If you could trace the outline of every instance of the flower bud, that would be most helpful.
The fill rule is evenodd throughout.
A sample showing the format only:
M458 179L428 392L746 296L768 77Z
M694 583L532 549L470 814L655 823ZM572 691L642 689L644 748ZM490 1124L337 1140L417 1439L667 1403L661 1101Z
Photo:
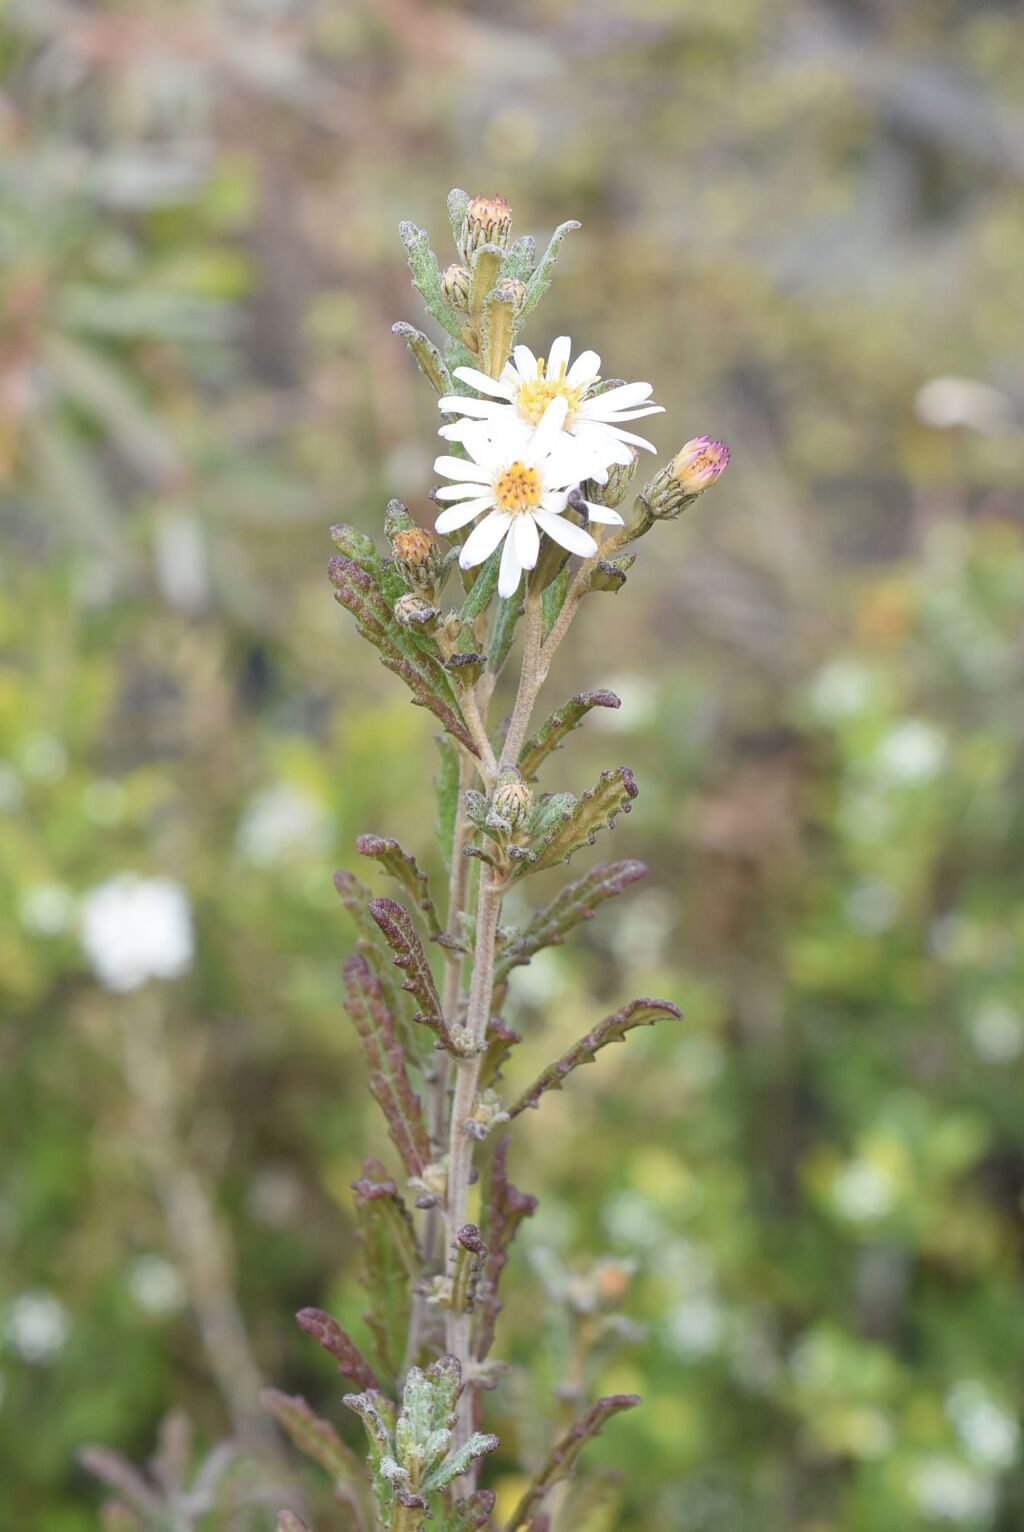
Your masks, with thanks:
M494 820L495 827L506 828L511 835L527 827L532 810L533 803L531 790L514 767L502 773L491 801L489 820Z
M493 290L495 294L512 300L514 314L518 315L521 311L525 302L527 294L527 288L525 282L518 278L509 276L503 278L498 282Z
M640 454L635 448L631 448L631 460L626 464L612 464L607 471L606 482L600 483L595 479L588 480L584 487L584 498L609 508L618 507L624 498L636 472Z
M420 591L432 590L440 576L443 564L443 555L439 543L431 532L415 525L407 530L396 532L391 539L396 568L407 584Z
M506 199L499 196L474 196L467 205L459 245L462 261L469 264L475 251L486 243L503 249L508 247L511 230L511 213Z
M706 437L699 437L685 444L678 454L649 481L639 497L643 511L654 520L673 519L721 476L729 462L729 453L724 444Z
M464 266L454 263L446 268L441 277L441 286L444 299L452 309L461 314L468 311L471 272Z
M402 627L417 629L423 632L432 632L437 625L438 609L422 596L416 593L408 593L398 598L393 609L394 617Z

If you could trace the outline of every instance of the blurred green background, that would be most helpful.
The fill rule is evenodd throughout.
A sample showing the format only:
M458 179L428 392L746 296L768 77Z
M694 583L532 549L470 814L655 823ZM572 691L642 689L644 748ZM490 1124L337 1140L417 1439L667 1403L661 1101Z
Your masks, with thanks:
M394 230L403 216L428 226L445 261L447 188L506 194L519 233L582 219L526 339L539 348L563 330L602 353L606 375L649 379L669 412L652 423L662 456L703 431L729 441L730 473L687 517L652 533L623 594L583 614L549 684L551 705L584 685L613 685L625 702L570 742L545 786L581 789L600 765L633 764L642 796L603 854L645 858L649 880L515 978L523 1081L594 1020L637 992L674 996L687 1018L607 1053L515 1136L511 1172L542 1204L514 1252L499 1354L531 1365L489 1396L490 1423L530 1461L578 1394L636 1388L646 1405L610 1426L590 1463L616 1471L573 1510L575 1529L665 1532L1018 1532L1024 1521L1021 1454L1024 979L1024 367L1024 25L1014 0L479 0L172 0L122 5L6 0L0 18L0 1527L71 1532L97 1527L101 1496L74 1460L86 1440L145 1459L169 1405L187 1408L207 1444L252 1421L260 1379L303 1392L340 1423L337 1379L289 1316L318 1302L358 1329L348 1186L366 1149L384 1149L339 1001L339 967L352 937L329 884L362 829L395 835L424 855L431 835L431 722L360 646L323 579L332 520L375 530L392 493L428 521L436 410L389 325L421 318ZM174 880L189 898L197 950L182 977L119 994L94 977L80 939L90 891L125 872ZM511 1449L488 1466L505 1504L520 1486Z

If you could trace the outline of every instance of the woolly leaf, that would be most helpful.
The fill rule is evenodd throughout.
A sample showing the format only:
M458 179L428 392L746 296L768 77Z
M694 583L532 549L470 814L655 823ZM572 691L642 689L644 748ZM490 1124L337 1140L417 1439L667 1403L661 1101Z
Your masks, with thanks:
M518 595L498 602L488 653L488 666L492 673L499 674L504 665L512 648L517 623L522 611L522 601Z
M422 915L432 935L438 935L442 929L430 891L427 875L419 867L414 856L404 851L397 840L366 834L358 836L356 843L357 849L361 855L375 858L390 875L403 886Z
M490 376L496 377L500 374L510 354L516 330L516 309L513 294L500 291L490 292L484 306L480 351L482 369Z
M451 394L452 389L452 380L444 361L436 346L420 331L407 322L397 322L392 327L393 333L403 339L421 372L428 380L439 395Z
M495 1434L476 1432L470 1436L466 1442L449 1454L424 1482L424 1489L429 1492L444 1489L452 1480L466 1472L475 1460L495 1450L499 1444L499 1439Z
M507 250L502 268L502 278L515 278L527 284L536 263L536 241L532 235L524 235L515 240Z
M369 1068L370 1091L385 1117L390 1135L409 1176L420 1176L431 1158L427 1132L420 1100L410 1087L404 1051L396 1036L394 1020L386 1004L380 983L363 953L356 952L344 965L343 975L346 992L346 1007L362 1044Z
M373 1371L353 1341L332 1316L318 1309L310 1307L299 1311L296 1317L299 1326L335 1359L340 1374L364 1389L379 1389L380 1385Z
M377 1165L368 1161L366 1168L369 1173L355 1182L357 1223L360 1252L358 1277L369 1298L370 1306L364 1318L374 1337L376 1355L389 1381L398 1375L404 1356L411 1299L410 1286L420 1275L420 1260L410 1217L393 1181L377 1177Z
M520 321L524 320L531 313L551 283L554 267L558 257L562 243L567 234L581 228L580 223L576 220L570 220L558 226L552 235L544 255L527 282L527 291L520 315Z
M363 532L347 524L338 524L331 527L329 535L340 553L375 578L379 579L382 568L382 560L373 540Z
M547 802L546 812L536 816L531 828L530 845L514 870L513 877L517 878L532 870L541 870L569 860L573 853L584 845L594 843L598 829L605 827L611 828L619 811L628 812L638 790L631 771L625 766L602 773L596 786L575 799L570 795L557 795Z
M532 1216L538 1206L536 1197L522 1192L508 1179L506 1162L510 1139L506 1134L497 1144L485 1176L481 1194L481 1232L487 1246L487 1257L478 1287L473 1353L480 1362L485 1359L493 1342L497 1318L502 1306L498 1296L500 1279L508 1260L509 1248L523 1219Z
M468 306L470 327L478 336L483 333L486 325L485 307L487 300L500 276L503 257L503 250L495 245L483 244L474 251L471 264L472 273Z
M383 664L402 679L411 691L414 705L426 707L437 717L444 727L473 753L477 753L445 673L421 648L412 636L396 622L379 580L370 572L349 558L340 555L329 560L328 571L338 602L354 615L360 634L378 649Z
M588 1441L597 1436L606 1422L619 1412L635 1407L641 1402L637 1395L612 1395L598 1400L569 1432L560 1439L518 1505L506 1527L505 1532L516 1532L530 1520L551 1488L569 1476L581 1451Z
M536 1107L542 1095L549 1090L560 1089L564 1078L580 1065L594 1061L597 1053L608 1044L623 1040L629 1031L639 1026L652 1024L665 1017L681 1020L682 1013L672 1002L656 999L636 999L604 1020L543 1072L529 1089L508 1109L510 1117L514 1117L528 1107Z
M441 274L436 256L430 247L428 235L409 220L400 223L399 232L407 251L409 265L412 275L412 284L420 294L426 307L434 319L457 338L461 330L456 317L452 314L444 300L441 287Z
M433 1030L439 1046L458 1057L448 1029L429 964L408 912L393 899L378 898L370 901L369 912L380 928L394 955L394 962L406 975L403 988L412 994L419 1008L412 1018Z
M361 1500L368 1487L364 1469L358 1457L342 1439L331 1424L317 1415L302 1396L290 1396L274 1388L265 1388L261 1395L262 1404L274 1417L297 1448L326 1471L336 1485L347 1486Z
M488 1523L495 1506L496 1498L494 1492L487 1490L478 1490L465 1499L457 1501L450 1507L441 1511L440 1519L437 1523L437 1532L476 1532Z
M546 906L537 913L526 930L512 938L499 954L495 969L495 984L500 983L514 967L527 964L535 953L549 946L561 944L570 930L580 922L592 918L602 902L620 894L632 883L646 876L647 867L639 860L626 860L598 864L580 878L568 885Z
M590 710L596 707L618 709L621 705L621 699L609 689L578 693L550 716L538 732L524 744L519 756L519 768L525 780L533 779L542 763L552 751L560 748L566 736L579 726Z
M492 1017L486 1031L486 1050L481 1061L478 1083L479 1090L485 1090L501 1077L501 1072L515 1045L522 1041L521 1035L507 1026L497 1017Z
M447 199L447 205L453 241L458 246L460 242L467 209L470 199L469 195L463 190L458 188L453 188L449 193Z
M490 555L478 572L475 580L467 595L459 614L460 621L464 623L472 622L488 605L496 589L502 550L500 548Z

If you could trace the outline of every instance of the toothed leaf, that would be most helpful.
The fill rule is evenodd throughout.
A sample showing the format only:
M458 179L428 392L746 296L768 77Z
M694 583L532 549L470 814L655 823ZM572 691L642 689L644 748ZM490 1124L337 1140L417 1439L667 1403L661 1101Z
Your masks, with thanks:
M384 999L382 988L365 955L357 952L344 964L343 975L346 992L346 1008L353 1022L368 1063L370 1091L385 1117L389 1133L409 1176L420 1176L431 1158L427 1132L420 1099L413 1091L408 1078L405 1053L397 1038L393 1018Z
M298 1325L335 1359L340 1374L349 1379L362 1389L379 1389L380 1385L373 1371L354 1342L331 1315L311 1307L300 1310L296 1316Z
M511 939L499 954L495 969L495 983L500 984L514 967L527 964L535 953L549 946L561 944L570 930L582 921L591 919L602 902L620 894L632 883L646 876L647 868L638 860L626 860L598 864L581 877L565 887L552 901L535 915L528 928Z
M618 709L622 701L613 691L603 689L577 694L550 716L538 732L523 746L519 756L519 768L525 780L533 779L542 763L552 751L560 748L566 736L580 725L590 710L596 707Z
M403 1362L411 1300L410 1287L420 1274L420 1260L410 1217L393 1181L365 1176L354 1183L360 1253L358 1277L370 1300L370 1306L364 1318L374 1338L376 1356L389 1382L397 1376Z
M428 311L437 322L456 338L460 332L459 324L444 300L441 287L441 274L436 256L430 247L429 238L426 232L409 221L402 221L399 231L406 248L413 286L420 294Z
M604 1020L544 1071L529 1089L507 1110L512 1119L528 1107L536 1107L542 1095L549 1090L559 1089L567 1075L580 1065L593 1062L598 1052L609 1043L623 1040L629 1031L639 1026L652 1024L665 1017L680 1020L683 1013L670 1001L656 999L636 999Z
M523 1219L532 1216L538 1205L536 1197L522 1192L507 1178L507 1157L510 1139L507 1134L497 1144L484 1178L481 1194L481 1234L487 1246L487 1257L478 1287L474 1353L479 1360L485 1360L493 1343L497 1318L503 1306L498 1295L500 1279L506 1265L510 1246Z
M397 840L364 833L357 838L356 846L360 854L377 860L390 875L403 886L422 915L432 935L439 934L442 929L434 901L431 896L428 877L419 867L414 856L410 853L405 852Z
M458 1057L443 1012L429 964L408 912L394 900L378 897L369 903L369 912L380 928L394 955L394 962L406 975L403 987L411 993L418 1007L413 1019L431 1029L441 1047Z
M452 380L441 354L433 343L423 333L407 322L397 322L392 327L393 333L403 339L421 372L428 380L440 396L450 394L452 390Z
M464 1474L475 1460L495 1450L499 1444L499 1438L493 1434L476 1432L471 1435L467 1441L448 1456L425 1480L424 1487L428 1492L444 1489L456 1478Z
M521 320L525 319L533 310L551 283L554 267L558 257L562 243L567 234L581 228L580 223L576 220L570 220L558 226L552 235L544 255L527 282L527 292L520 316Z
M619 1412L635 1407L641 1402L637 1395L615 1395L601 1398L567 1434L560 1439L518 1505L506 1527L506 1532L515 1532L529 1521L551 1488L569 1476L581 1451L588 1441L597 1436L606 1422Z
M276 1389L268 1388L261 1393L262 1404L274 1417L297 1448L326 1471L336 1485L343 1485L354 1491L359 1500L363 1498L369 1486L363 1466L356 1454L341 1438L331 1424L317 1415L302 1396L290 1396Z
M567 860L585 844L594 844L598 830L604 827L611 828L620 810L627 812L638 791L632 772L625 766L602 773L596 786L575 799L570 795L557 795L547 802L547 809L532 825L527 857L520 860L513 873L515 879L532 870L542 870Z

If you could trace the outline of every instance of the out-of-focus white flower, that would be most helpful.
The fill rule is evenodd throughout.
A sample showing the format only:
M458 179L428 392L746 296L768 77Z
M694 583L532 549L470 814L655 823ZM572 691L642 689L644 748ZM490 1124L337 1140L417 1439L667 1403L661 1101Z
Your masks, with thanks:
M1018 1057L1024 1049L1024 1016L1006 1004L990 1003L978 1010L968 1021L969 1033L974 1049L988 1063L1008 1063Z
M34 780L46 783L58 781L64 774L67 764L67 752L61 741L51 734L40 732L33 734L26 739L21 750L21 765L25 775Z
M571 553L588 558L598 550L592 535L565 517L569 490L592 474L594 463L561 429L568 408L565 398L552 399L535 431L525 430L514 417L507 422L483 421L468 424L462 438L469 460L445 455L436 460L434 469L456 482L436 491L437 500L461 502L440 512L434 530L446 534L487 513L462 545L459 561L464 570L480 564L504 542L498 581L498 595L506 600L517 591L523 571L535 568L543 532ZM622 525L622 517L614 510L583 500L591 521Z
M896 920L898 912L898 902L896 891L888 884L879 880L868 880L858 884L850 890L844 902L845 913L852 924L861 930L876 933L891 929Z
M181 1309L185 1300L184 1283L176 1267L163 1257L154 1253L146 1253L138 1257L129 1268L127 1275L127 1288L133 1300L142 1311L156 1317L171 1315Z
M965 1379L951 1389L946 1402L947 1414L957 1430L966 1452L976 1466L1001 1471L1009 1469L1016 1461L1019 1453L1021 1433L1018 1421L1011 1412L996 1402L981 1382Z
M189 900L183 886L168 878L144 878L125 872L93 888L83 897L80 914L82 946L99 981L112 992L131 992L153 978L173 979L182 976L191 966L195 953Z
M24 1361L34 1364L43 1364L53 1359L65 1344L69 1330L69 1319L65 1307L55 1295L43 1289L23 1293L14 1298L7 1309L5 1328L7 1339L12 1348Z
M920 783L933 779L941 770L947 756L947 745L945 737L938 729L923 720L909 719L896 725L887 732L876 747L872 758L874 767L884 776L894 782L904 784Z
M924 1516L929 1520L964 1525L984 1524L993 1512L995 1499L993 1486L990 1480L954 1458L937 1455L921 1462L911 1477L910 1486L912 1496Z
M509 416L530 428L538 426L552 400L563 399L567 407L560 426L588 451L595 464L592 476L602 483L612 463L626 465L632 460L631 445L654 452L651 442L624 429L627 422L664 410L651 401L652 385L642 382L625 384L596 395L601 359L595 351L583 351L570 366L571 339L563 335L552 342L547 359L538 359L527 346L518 344L497 381L471 367L457 367L453 375L487 397L445 396L438 401L441 412L457 414L464 418L442 428L440 434L451 440L464 440L464 428L475 419L500 426Z
M916 414L923 423L936 429L966 427L990 435L1013 431L1016 411L1010 398L1000 390L979 380L953 375L945 375L931 379L919 389L915 399Z
M281 782L258 791L248 802L238 827L236 843L241 854L255 865L268 865L289 856L314 853L323 847L330 829L329 816L315 799L291 783Z
M864 1159L855 1159L841 1169L832 1182L831 1195L834 1206L841 1215L855 1222L869 1221L883 1217L893 1208L897 1197L897 1189L892 1179L881 1166Z
M808 695L811 706L816 715L828 722L838 722L855 717L864 712L871 702L874 688L872 674L866 667L853 661L837 660L828 664L819 671L811 683Z
M667 1345L680 1356L695 1358L711 1354L719 1348L725 1338L726 1314L718 1300L709 1293L698 1293L689 1297L670 1310L666 1317L664 1332Z
M20 919L26 929L39 936L55 936L68 929L74 915L75 901L72 892L64 885L55 883L37 885L26 890L21 899L19 910Z

